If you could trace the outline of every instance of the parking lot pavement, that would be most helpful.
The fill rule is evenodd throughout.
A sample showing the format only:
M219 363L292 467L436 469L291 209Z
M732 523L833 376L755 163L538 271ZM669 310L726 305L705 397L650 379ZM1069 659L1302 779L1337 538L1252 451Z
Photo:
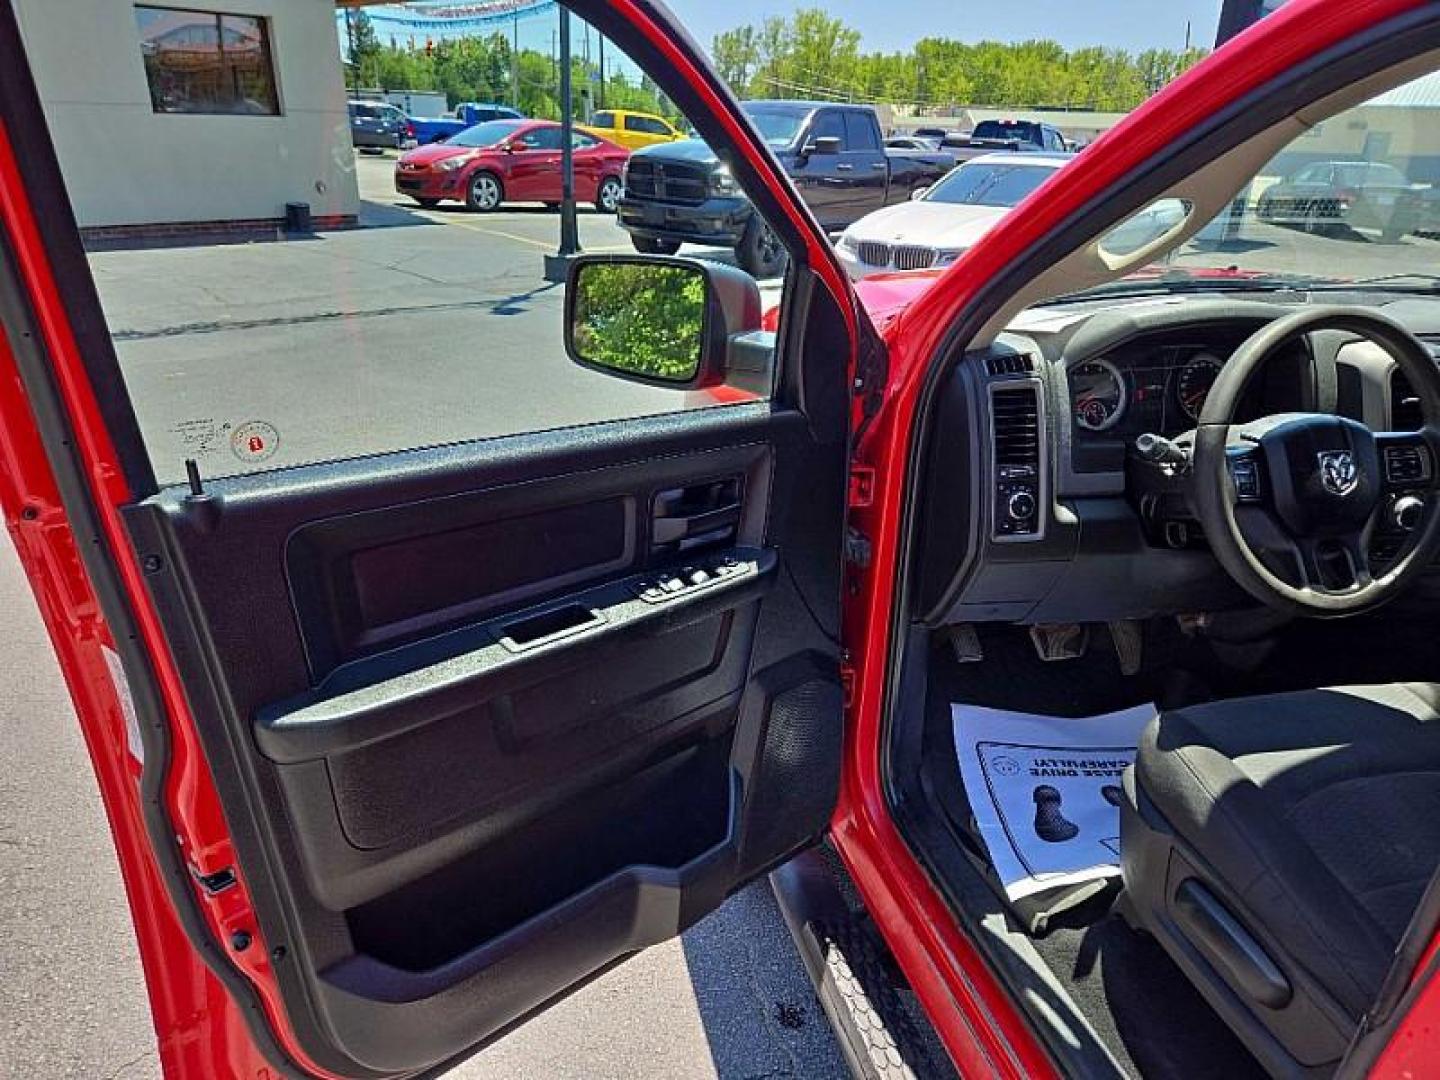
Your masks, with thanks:
M0 1077L106 1077L129 1080L159 1076L159 1060L131 925L98 792L64 685L9 538L0 539L0 607L7 619L0 651L0 742L7 755L0 776L0 1013ZM844 1075L841 1058L765 881L744 890L678 940L649 950L607 974L447 1075L457 1080L606 1080L728 1080L764 1076L824 1079Z

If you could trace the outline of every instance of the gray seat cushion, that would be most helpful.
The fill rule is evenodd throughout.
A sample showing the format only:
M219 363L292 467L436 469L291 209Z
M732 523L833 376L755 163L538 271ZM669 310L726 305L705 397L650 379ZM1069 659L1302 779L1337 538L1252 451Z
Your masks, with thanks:
M1135 767L1135 782L1175 830L1244 905L1242 917L1310 973L1357 1019L1373 1000L1397 944L1440 857L1440 684L1398 684L1318 690L1213 703L1161 714L1142 735Z

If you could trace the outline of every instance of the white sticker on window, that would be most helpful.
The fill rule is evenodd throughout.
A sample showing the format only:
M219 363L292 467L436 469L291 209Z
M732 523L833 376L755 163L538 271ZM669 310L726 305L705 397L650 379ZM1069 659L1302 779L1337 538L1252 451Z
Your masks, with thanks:
M102 645L101 649L122 710L125 723L128 749L133 758L143 766L145 756L134 701L121 659L113 649Z

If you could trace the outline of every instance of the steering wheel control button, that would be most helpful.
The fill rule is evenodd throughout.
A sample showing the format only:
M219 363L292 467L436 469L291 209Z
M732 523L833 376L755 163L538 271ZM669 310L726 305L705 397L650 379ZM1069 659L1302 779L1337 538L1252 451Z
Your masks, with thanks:
M1391 445L1384 449L1384 465L1387 482L1398 485L1427 481L1430 477L1429 456L1422 447L1415 445Z
M1234 484L1237 498L1244 502L1254 502L1260 500L1260 485L1257 461L1247 456L1230 459L1229 467Z

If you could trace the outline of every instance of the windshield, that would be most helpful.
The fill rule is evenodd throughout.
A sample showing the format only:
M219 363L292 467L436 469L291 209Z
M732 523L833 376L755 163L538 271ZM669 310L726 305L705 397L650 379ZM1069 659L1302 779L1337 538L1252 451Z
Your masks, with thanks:
M808 114L802 110L766 108L748 104L742 106L767 144L773 148L785 148L794 143Z
M1157 252L1123 278L1068 297L1107 294L1298 288L1340 290L1357 283L1393 291L1440 291L1440 119L1440 71L1431 73L1322 121L1274 155L1248 177L1226 209L1178 246ZM1165 221L1153 206L1134 215L1110 235L1140 237L1127 250L1136 250L1170 229L1178 217Z
M925 201L1004 207L1014 207L1056 172L1057 168L1028 165L970 163L953 170L925 195Z
M520 121L488 121L463 130L448 140L446 146L487 147L495 145L512 135L523 125Z

